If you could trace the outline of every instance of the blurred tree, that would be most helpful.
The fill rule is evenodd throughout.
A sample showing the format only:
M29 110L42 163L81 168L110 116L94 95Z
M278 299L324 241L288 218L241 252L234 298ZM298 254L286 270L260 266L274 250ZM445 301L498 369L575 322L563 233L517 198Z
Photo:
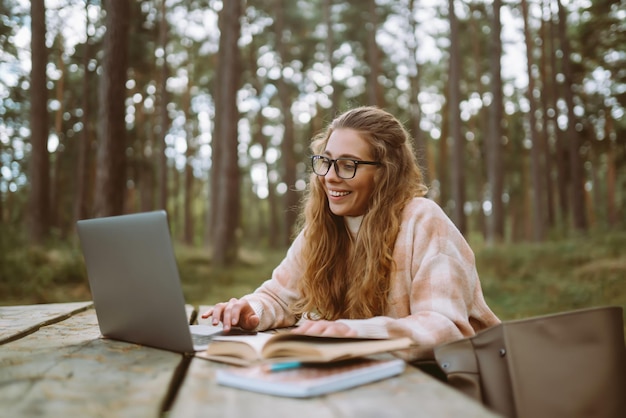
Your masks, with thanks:
M560 0L556 0L558 8L558 33L560 45L562 52L562 65L563 75L565 80L563 84L563 95L567 109L567 139L569 158L570 184L570 197L572 213L572 224L575 229L579 231L586 231L587 227L587 220L584 193L583 169L580 157L580 137L576 127L577 118L574 109L575 105L573 95L574 84L571 60L571 54L568 36L566 32L567 22L567 13Z
M452 215L452 220L463 235L467 233L466 223L465 206L466 199L465 194L465 139L462 135L461 130L460 104L461 100L461 92L460 88L461 78L461 69L459 45L460 41L460 36L458 28L458 20L455 10L455 0L448 0L448 14L450 29L449 67L448 84L449 93L448 95L449 133L452 144L452 182L451 187L454 203Z
M367 0L365 9L367 14L367 19L365 20L366 42L366 53L368 68L367 95L367 99L366 103L374 106L385 107L383 96L382 88L379 81L381 74L381 54L376 39L376 35L379 29L379 25L377 5L375 0Z
M91 99L93 71L89 68L92 57L92 38L90 28L91 24L90 15L90 0L85 1L85 34L86 38L82 50L82 58L81 63L83 68L81 101L82 113L81 120L83 127L78 144L78 156L75 169L76 177L76 192L74 196L74 216L73 223L88 216L89 201L92 182L92 177L89 169L92 160L91 156L92 132L92 112Z
M335 67L335 59L334 55L335 49L335 29L333 25L334 21L334 15L332 11L334 3L334 0L323 0L323 19L326 30L325 47L325 56L328 67L328 73L330 76L330 86L332 90L331 97L331 102L330 115L337 115L339 112L340 97L339 92L339 87L333 74Z
M486 146L487 184L489 189L488 198L491 204L491 213L487 219L487 242L492 244L502 242L504 238L504 219L503 196L504 171L502 162L503 154L502 142L503 138L503 91L501 71L502 44L501 37L502 30L501 19L501 0L494 0L492 4L491 43L489 58L491 75L490 80L490 88L492 99L489 109L489 115L488 132L486 136Z
M282 118L283 134L281 145L283 168L283 181L288 185L285 194L285 233L282 244L289 245L296 221L299 196L295 189L296 177L296 158L294 150L295 137L293 118L291 111L294 95L286 79L284 68L289 67L289 58L287 52L287 42L291 41L290 32L285 29L285 7L284 0L274 0L274 14L275 18L274 25L276 49L279 61L278 66L280 70L280 75L277 80L278 96Z
M195 80L193 68L193 63L195 55L190 45L188 49L187 78L187 83L182 100L182 107L185 117L185 127L184 131L186 142L185 161L184 170L183 205L182 209L183 217L183 241L189 245L193 245L194 241L194 228L195 224L193 214L194 186L195 184L193 170L193 158L197 150L197 143L196 138L198 134L197 129L198 125L192 114L191 103L194 85L192 80Z
M264 34L261 33L254 37L249 46L244 50L246 74L259 105L258 109L249 116L252 120L252 132L250 151L256 146L261 147L257 157L250 155L253 165L258 164L263 167L266 178L267 195L266 200L267 205L258 211L259 217L257 225L250 225L257 242L263 240L272 248L282 247L284 234L282 233L284 217L280 216L284 208L280 203L276 191L277 171L275 163L270 162L272 149L269 136L263 131L271 125L263 113L263 109L271 102L268 92L270 85L262 75L262 71L259 62L261 51L267 46ZM251 25L262 25L262 22L250 21ZM264 20L265 16L261 16L260 20ZM244 217L246 221L251 217Z
M468 178L466 195L472 196L468 199L471 210L468 218L475 221L476 227L466 226L467 230L478 230L486 237L486 221L482 203L485 199L486 177L486 154L485 149L487 142L486 137L488 133L488 113L484 105L472 112L476 113L470 117L466 124L466 158L467 164L465 170L474 174ZM482 33L481 28L486 27L491 29L484 3L470 3L468 6L469 12L466 25L471 39L471 54L466 54L461 66L467 70L464 77L469 84L464 93L464 102L469 103L478 98L485 97L486 84L482 80L488 72L488 58L483 51L484 47L488 45L488 37ZM460 49L467 49L462 43ZM467 58L470 58L470 62L466 64Z
M530 165L532 189L533 193L531 198L533 234L533 239L538 242L544 241L545 233L545 207L544 203L545 199L544 184L545 179L543 175L543 159L544 155L537 132L537 121L536 119L537 109L535 97L535 76L533 71L534 61L533 55L535 50L533 41L535 37L530 28L529 19L528 4L526 0L521 0L522 12L524 24L524 35L526 46L526 58L528 79L527 98L529 104L527 130L530 141L531 151Z
M160 98L158 131L159 135L160 148L159 153L159 207L164 210L168 210L168 171L167 144L166 137L168 133L169 121L168 111L169 97L167 86L169 74L167 46L168 42L168 24L166 16L166 0L161 0L159 7L160 16L159 25L159 43L158 47L161 52L161 67L159 89Z
M580 104L585 106L585 130L591 137L588 143L593 150L593 189L594 193L593 206L587 208L590 215L595 214L600 226L614 227L624 220L626 204L626 179L618 174L626 159L626 118L624 118L624 107L626 103L626 58L621 51L626 51L626 30L624 30L624 3L610 0L602 0L589 3L583 10L584 17L576 28L577 32L575 51L580 51L584 58L577 67L584 77L582 81L574 80L576 85L583 83L599 83L603 87L595 89L576 89Z
M126 176L128 183L125 211L150 211L159 208L168 209L162 206L161 196L167 197L167 193L162 193L163 183L161 176L168 180L168 173L161 170L164 163L162 157L166 150L161 127L162 123L169 123L168 118L163 118L163 100L169 101L167 91L163 97L163 63L167 58L167 51L162 51L161 29L162 25L161 0L143 0L139 2L130 2L130 14L133 18L130 22L128 38L128 82L127 97L132 99L132 111L128 101L126 109L132 118L127 130L127 171ZM171 227L176 228L175 220L170 217ZM169 186L165 185L166 192Z
M31 5L31 53L32 61L30 87L31 123L31 145L30 174L29 237L32 243L39 244L48 236L50 224L50 181L48 143L49 128L48 119L48 101L46 73L46 67L48 63L48 51L45 44L46 31L45 10L44 0L32 0Z
M294 226L296 222L299 197L295 187L296 179L296 158L294 150L295 138L293 116L291 111L294 95L286 77L284 69L288 66L289 60L286 43L290 41L290 32L285 27L285 0L275 0L274 8L276 12L274 25L276 49L278 55L280 74L277 81L278 95L282 117L283 135L281 146L283 170L283 180L287 187L284 198L284 208L285 224L283 240L283 245L289 245L294 231Z
M539 36L541 44L540 47L540 60L539 69L540 75L539 79L542 93L540 98L542 111L541 116L540 130L541 152L545 166L543 172L543 181L545 185L546 203L546 227L549 229L555 227L554 181L552 173L554 169L553 164L553 151L550 146L554 141L551 135L551 130L554 129L553 119L554 113L549 111L551 103L549 85L550 75L553 69L550 62L549 35L551 16L549 7L546 3L546 0L542 0L541 4L542 10Z
M52 130L58 142L55 152L51 153L51 162L50 173L51 177L50 186L50 209L49 218L51 227L60 231L64 237L67 229L63 227L64 221L60 219L62 203L68 194L64 189L69 183L69 171L64 169L64 163L67 153L64 152L67 140L64 128L64 115L67 111L65 98L66 92L67 69L63 57L65 55L63 35L59 33L55 37L52 49L56 52L55 56L50 58L58 70L59 76L55 84L54 101L56 108L52 115L54 121L53 123Z
M104 50L102 68L102 73L100 77L99 90L98 141L95 189L94 212L96 217L119 215L124 212L124 199L126 188L126 136L125 108L128 52L129 12L129 3L125 1L113 1L105 3L106 19L106 32L103 46Z
M241 0L234 0L223 3L223 8L219 14L220 39L219 44L219 58L216 77L216 108L215 127L212 145L212 188L211 201L213 237L213 263L219 266L228 264L236 260L237 250L236 233L239 227L240 205L240 181L238 161L238 125L239 115L237 107L237 92L240 87L240 76L241 68L238 44L240 33L240 20L243 6Z
M422 71L417 60L417 51L419 40L417 39L418 27L416 16L419 12L416 8L416 0L409 0L407 18L410 32L407 38L409 76L410 84L409 98L410 120L409 128L414 140L414 148L418 163L422 169L425 183L430 185L431 175L434 174L433 163L429 148L424 134L421 129L422 113L419 101L419 96L421 89L420 80Z
M548 0L549 20L549 34L547 40L549 47L548 56L550 57L549 61L549 65L551 69L551 76L548 84L548 88L543 89L543 95L548 97L548 107L544 111L549 118L552 126L551 130L555 147L554 153L559 214L561 219L565 220L569 219L570 203L568 199L568 181L569 177L567 159L566 140L558 125L558 102L560 99L559 84L559 78L560 72L558 66L558 57L561 52L558 48L559 43L558 36L558 25L554 20L558 17L553 14L551 6L554 0Z
M403 120L414 135L419 155L433 154L427 159L431 196L447 210L468 218L466 232L482 231L481 204L491 202L493 220L510 239L533 239L532 202L526 192L546 184L542 207L547 214L546 236L565 236L576 230L573 204L588 218L588 227L604 227L623 223L626 150L624 51L623 7L613 0L562 3L562 17L556 0L527 3L533 54L529 67L523 63L523 17L518 2L501 4L507 31L502 48L496 48L498 33L489 2L455 2L458 35L451 38L448 24L449 2L324 0L284 2L248 0L242 14L242 28L236 48L247 57L239 72L240 82L228 97L238 100L234 118L239 125L237 144L240 198L253 217L240 214L236 233L247 239L252 233L270 243L275 237L286 243L292 219L284 211L294 207L309 170L306 158L308 140L340 110L376 101ZM189 229L200 230L197 220L209 206L206 195L220 192L209 166L222 164L218 138L223 138L215 105L224 106L217 93L227 79L215 76L218 60L217 10L226 3L215 0L142 0L129 2L128 71L119 81L121 98L116 101L125 141L112 158L127 172L115 169L115 193L124 195L123 213L160 207L161 188L166 186L173 236L190 238ZM0 219L32 233L33 208L42 206L30 197L46 174L47 201L55 200L45 213L62 237L71 230L75 219L92 215L92 193L102 202L114 203L95 184L96 125L102 137L104 94L99 101L95 86L108 76L103 37L108 36L101 2L66 0L52 4L45 14L48 45L43 88L55 94L43 101L27 97L35 91L24 56L33 55L33 65L42 55L28 49L30 3L8 0L0 4ZM29 120L44 101L47 105L44 140L39 148L47 158L47 169L35 169L38 152L32 141L43 119ZM538 181L527 168L535 151L546 166ZM528 148L528 125L523 124L531 115L536 118L537 142ZM445 58L452 39L457 39L458 64ZM458 74L458 91L452 97L453 78L444 75L454 69ZM500 168L493 168L492 150L501 151ZM461 154L450 138L461 138ZM524 86L530 67L533 86ZM457 172L459 155L464 168L462 177ZM464 196L458 200L459 182L463 182ZM430 147L418 150L421 136ZM501 202L502 222L495 220ZM536 109L528 114L529 99Z

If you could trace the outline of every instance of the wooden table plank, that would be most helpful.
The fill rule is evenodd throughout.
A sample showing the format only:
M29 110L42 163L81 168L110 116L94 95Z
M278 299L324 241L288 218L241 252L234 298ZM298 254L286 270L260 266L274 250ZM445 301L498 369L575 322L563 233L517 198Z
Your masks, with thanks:
M492 417L496 416L477 403L450 388L417 369L410 367L400 376L324 396L307 399L284 398L261 394L220 386L215 383L215 372L218 368L227 366L197 358L193 358L186 377L168 417L227 417L231 418L268 417L328 418L345 417L455 417Z
M40 327L60 321L69 317L74 314L86 310L94 305L90 300L89 302L61 303L34 305L4 306L0 306L0 345L23 337L33 332L37 331Z
M57 323L42 327L37 331L18 340L7 343L0 348L0 409L5 416L53 417L72 416L88 417L103 416L159 416L173 377L183 358L180 354L101 338L94 309L90 309Z

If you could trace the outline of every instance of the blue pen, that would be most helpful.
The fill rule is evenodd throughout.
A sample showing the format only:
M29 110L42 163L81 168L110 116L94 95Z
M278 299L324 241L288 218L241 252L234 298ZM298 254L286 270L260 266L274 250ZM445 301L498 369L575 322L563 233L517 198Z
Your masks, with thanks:
M299 361L292 361L288 362L285 362L275 363L267 365L266 370L270 372L273 372L287 370L297 368L301 366L303 364Z

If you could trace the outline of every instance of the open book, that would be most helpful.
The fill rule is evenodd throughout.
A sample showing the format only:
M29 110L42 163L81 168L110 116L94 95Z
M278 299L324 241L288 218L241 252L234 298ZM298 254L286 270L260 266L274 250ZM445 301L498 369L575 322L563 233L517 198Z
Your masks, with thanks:
M253 335L217 336L211 341L206 351L197 353L196 356L207 359L238 365L249 365L262 362L301 361L299 362L318 363L331 362L409 348L413 341L408 337L388 339L341 338L298 335L287 332L273 333L260 332Z
M278 371L271 371L267 364L260 364L249 367L233 367L218 369L216 373L216 380L218 384L277 396L302 398L315 396L342 390L391 377L402 373L405 368L405 362L400 359L390 359L358 358L340 362L330 363L304 364L300 367Z

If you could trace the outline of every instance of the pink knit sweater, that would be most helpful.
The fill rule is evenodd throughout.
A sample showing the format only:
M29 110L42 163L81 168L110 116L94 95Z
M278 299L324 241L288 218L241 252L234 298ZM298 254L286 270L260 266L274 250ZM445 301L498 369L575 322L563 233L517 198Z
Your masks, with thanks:
M432 357L432 348L438 344L474 335L478 331L500 322L485 302L475 265L473 252L456 227L437 204L426 198L415 198L404 209L402 225L398 235L393 254L396 266L391 276L390 303L384 316L354 320L339 320L355 330L361 337L384 337L409 336L416 342L416 347L402 356L409 359ZM259 330L295 325L296 319L287 306L299 297L296 282L302 274L306 254L302 253L304 238L301 233L295 240L281 264L274 270L271 279L262 284L254 293L243 297L249 302L260 318Z

